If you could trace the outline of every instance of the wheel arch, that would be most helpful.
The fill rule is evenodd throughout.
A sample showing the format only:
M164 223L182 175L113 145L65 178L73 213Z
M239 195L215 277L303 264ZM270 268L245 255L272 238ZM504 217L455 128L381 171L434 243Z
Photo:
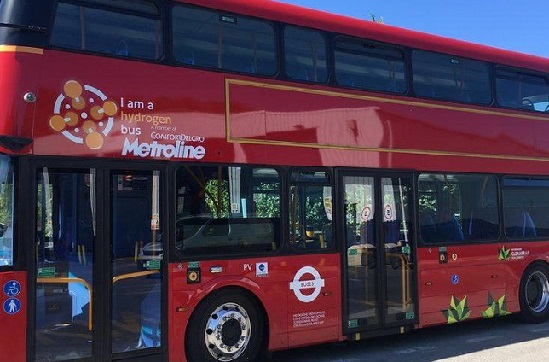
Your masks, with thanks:
M218 294L229 292L229 291L241 294L253 302L257 307L263 318L264 335L261 344L262 351L267 351L271 334L270 328L271 324L264 301L265 296L263 296L259 287L256 283L249 281L248 283L241 280L234 280L230 282L218 280L217 282L203 289L202 292L194 296L192 306L192 310L187 321L190 321L195 315L199 306ZM188 322L185 327L183 335L183 341L185 345L184 349L184 353L187 354L186 350L188 346L186 346L186 339L191 323Z
M549 318L549 307L546 300L541 303L545 304L545 309L540 311L532 311L529 306L525 304L527 298L523 292L526 293L526 284L535 273L536 271L540 272L546 276L544 276L546 288L548 287L547 284L547 279L549 279L549 263L545 254L544 257L533 260L528 264L526 266L523 270L517 289L520 310L519 314L522 321L526 323L539 323L543 322ZM547 288L543 294L547 293ZM532 273L529 271L535 271Z

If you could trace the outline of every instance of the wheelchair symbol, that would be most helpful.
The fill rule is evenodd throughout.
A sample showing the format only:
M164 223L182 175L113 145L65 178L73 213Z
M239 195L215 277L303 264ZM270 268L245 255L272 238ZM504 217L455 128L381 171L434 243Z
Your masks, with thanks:
M9 297L14 297L20 294L21 288L21 286L19 282L15 280L9 280L4 286L4 294L8 296Z

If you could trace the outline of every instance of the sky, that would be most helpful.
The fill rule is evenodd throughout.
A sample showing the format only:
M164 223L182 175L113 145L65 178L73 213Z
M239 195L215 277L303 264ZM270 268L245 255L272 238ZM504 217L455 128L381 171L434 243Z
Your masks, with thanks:
M378 17L382 17L385 24L396 26L443 36L549 58L549 0L363 0L277 0L279 1L358 18L371 19L372 14Z

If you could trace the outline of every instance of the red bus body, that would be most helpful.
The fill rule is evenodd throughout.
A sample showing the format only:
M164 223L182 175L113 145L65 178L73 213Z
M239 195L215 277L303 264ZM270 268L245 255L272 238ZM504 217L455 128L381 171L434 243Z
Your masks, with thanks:
M283 166L312 166L399 170L546 175L549 158L549 116L502 109L292 82L183 67L178 67L35 47L3 46L0 50L0 100L0 135L32 139L32 143L18 151L3 149L6 154L44 156L69 156L77 158L148 159ZM272 351L320 343L346 340L342 315L342 255L335 251L322 254L257 257L198 261L201 272L201 283L188 284L189 262L173 262L168 265L167 318L169 322L168 357L169 361L185 361L185 336L189 315L211 291L228 286L242 287L259 300L268 320L268 349ZM449 323L442 311L448 309L452 299L461 300L466 296L471 318L482 318L487 304L487 291L495 299L506 296L507 312L519 312L519 284L525 269L534 261L549 262L547 241L526 242L507 241L472 245L451 245L445 248L422 246L417 248L417 279L413 288L417 288L418 322L413 328ZM255 2L230 0L202 1L194 0L187 3L278 21L487 61L503 62L511 66L549 72L549 60L404 30L388 26L267 1ZM86 141L76 143L49 126L64 85L70 81L99 90L119 108L111 129L103 134L102 147L86 147ZM0 272L1 285L15 278L22 284L22 311L15 316L0 314L0 350L12 352L12 361L26 361L26 272ZM301 303L290 285L303 266L313 266L325 281L320 296L310 303ZM185 145L193 147L173 157L151 157L151 148L142 144L162 143L159 134L186 135ZM269 262L268 278L262 277L256 268L261 262ZM508 260L497 260L502 247L513 252ZM28 92L36 94L36 102L25 102L23 95ZM449 263L439 263L442 252ZM160 132L158 126L171 127ZM204 153L195 150L202 145Z

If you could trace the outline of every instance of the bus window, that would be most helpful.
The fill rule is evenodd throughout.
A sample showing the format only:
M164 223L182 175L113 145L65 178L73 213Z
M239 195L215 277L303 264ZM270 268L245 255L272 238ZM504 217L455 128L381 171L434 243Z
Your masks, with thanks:
M413 77L413 84L414 94L418 96L441 99L451 101L470 103L486 104L490 103L492 98L490 88L489 68L487 63L466 59L444 54L415 50L412 55Z
M279 244L280 210L280 178L277 171L271 168L214 166L194 167L184 166L177 171L177 209L176 232L176 249L185 255L204 254L219 254L251 252L266 252L278 249Z
M59 2L50 41L52 45L65 48L135 58L153 60L159 59L163 53L162 42L162 27L158 8L148 1L141 0L137 2L125 0L115 2L103 0L89 0L85 3L93 3L87 6L84 2L80 5ZM132 12L125 13L130 8ZM105 4L105 8L100 7Z
M300 171L291 173L291 182L289 190L289 201L290 209L289 213L290 235L290 242L292 247L300 249L323 249L333 247L332 208L332 189L327 172L311 171Z
M173 10L173 35L175 57L178 62L187 65L224 69L237 72L264 75L274 75L276 71L276 54L274 29L269 23L240 16L218 13L213 11L181 6L175 6Z
M506 236L512 239L520 239L536 237L545 237L549 236L549 180L545 179L540 179L512 177L506 177L503 181L503 195L504 217L505 232Z
M326 47L325 41L320 32L310 30L292 26L288 26L285 30L284 35L285 67L287 76L291 79L301 81L320 83L326 82L328 77Z
M480 175L434 174L421 174L419 180L419 222L421 239L426 243L438 243L449 242L495 240L500 234L497 189L497 181L494 176Z
M533 75L505 69L498 68L496 71L496 92L498 104L503 107L540 112L545 112L549 110L549 84L548 80L545 76Z
M355 88L396 93L406 93L406 86L404 56L400 49L383 44L373 42L366 40L342 36L336 38L334 54L335 58L335 73L337 84L350 87Z
M1 155L0 158L0 267L7 266L13 266L14 249L13 248L13 201L14 197L13 180L13 171L10 159L10 157Z

